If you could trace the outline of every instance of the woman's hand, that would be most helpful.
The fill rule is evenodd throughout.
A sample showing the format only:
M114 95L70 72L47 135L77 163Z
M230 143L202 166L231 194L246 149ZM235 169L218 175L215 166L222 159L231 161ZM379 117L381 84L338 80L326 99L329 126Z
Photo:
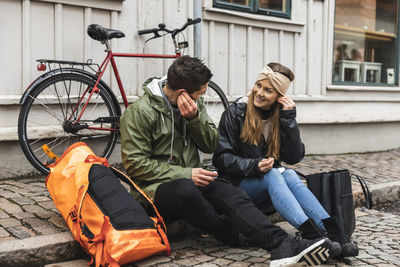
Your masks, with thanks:
M261 172L265 173L269 171L273 166L274 162L274 158L270 157L271 158L263 159L258 163L258 167Z
M282 106L282 110L293 110L295 107L295 103L290 96L282 96L277 99L277 103L278 101Z
M209 183L214 181L214 180L218 175L218 173L214 171L210 171L200 168L193 168L192 171L191 179L197 187L204 187L208 185Z

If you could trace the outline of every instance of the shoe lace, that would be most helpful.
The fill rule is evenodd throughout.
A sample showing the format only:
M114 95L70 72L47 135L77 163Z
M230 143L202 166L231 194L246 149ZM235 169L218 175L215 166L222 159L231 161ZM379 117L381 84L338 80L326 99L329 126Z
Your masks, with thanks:
M296 233L295 231L295 238L294 236L295 240L303 239L302 238L303 233L301 231L297 231Z

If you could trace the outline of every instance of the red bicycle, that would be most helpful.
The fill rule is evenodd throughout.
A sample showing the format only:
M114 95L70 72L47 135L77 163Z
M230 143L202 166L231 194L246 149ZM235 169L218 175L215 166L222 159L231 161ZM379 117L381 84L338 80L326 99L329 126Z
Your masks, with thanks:
M117 82L124 107L129 105L114 57L151 58L179 58L188 46L187 42L177 42L176 36L189 26L201 22L199 18L194 20L190 19L180 28L169 30L163 24L159 24L157 28L142 30L137 34L154 34L149 40L170 34L175 47L175 54L170 55L160 54L143 54L115 53L111 51L110 40L114 38L121 38L125 36L121 31L108 29L96 24L91 25L87 28L89 36L105 45L107 54L101 65L95 64L90 61L84 63L80 62L40 59L37 70L50 70L32 82L20 100L21 106L18 123L19 142L26 157L34 167L45 174L49 172L48 165L53 162L74 142L83 141L89 145L97 155L108 158L111 154L118 139L121 108L118 99L110 87L103 81L102 77L110 63ZM221 89L214 83L210 82L208 92L204 99L213 120L217 123L222 112L228 105L227 98ZM52 69L54 65L59 66Z

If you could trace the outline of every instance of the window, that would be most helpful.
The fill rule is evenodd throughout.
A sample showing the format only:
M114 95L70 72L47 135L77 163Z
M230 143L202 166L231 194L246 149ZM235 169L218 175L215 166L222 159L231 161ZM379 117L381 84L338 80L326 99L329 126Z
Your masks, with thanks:
M291 0L214 0L214 6L217 7L234 10L247 12L252 13L268 15L282 17L286 18L290 18L290 8Z
M397 0L336 0L334 35L334 52L333 83L338 84L388 85L393 85L397 84L398 51L397 46L398 26L397 18L398 12L398 5Z

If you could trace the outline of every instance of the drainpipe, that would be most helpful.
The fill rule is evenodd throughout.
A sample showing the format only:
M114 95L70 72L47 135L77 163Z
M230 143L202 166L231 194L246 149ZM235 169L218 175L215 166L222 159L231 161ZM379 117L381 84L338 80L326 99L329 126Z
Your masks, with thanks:
M201 23L195 24L194 27L194 56L200 59L201 59L201 52L202 48L201 44L202 26L202 21ZM193 10L194 18L202 18L202 0L194 0L193 5Z

